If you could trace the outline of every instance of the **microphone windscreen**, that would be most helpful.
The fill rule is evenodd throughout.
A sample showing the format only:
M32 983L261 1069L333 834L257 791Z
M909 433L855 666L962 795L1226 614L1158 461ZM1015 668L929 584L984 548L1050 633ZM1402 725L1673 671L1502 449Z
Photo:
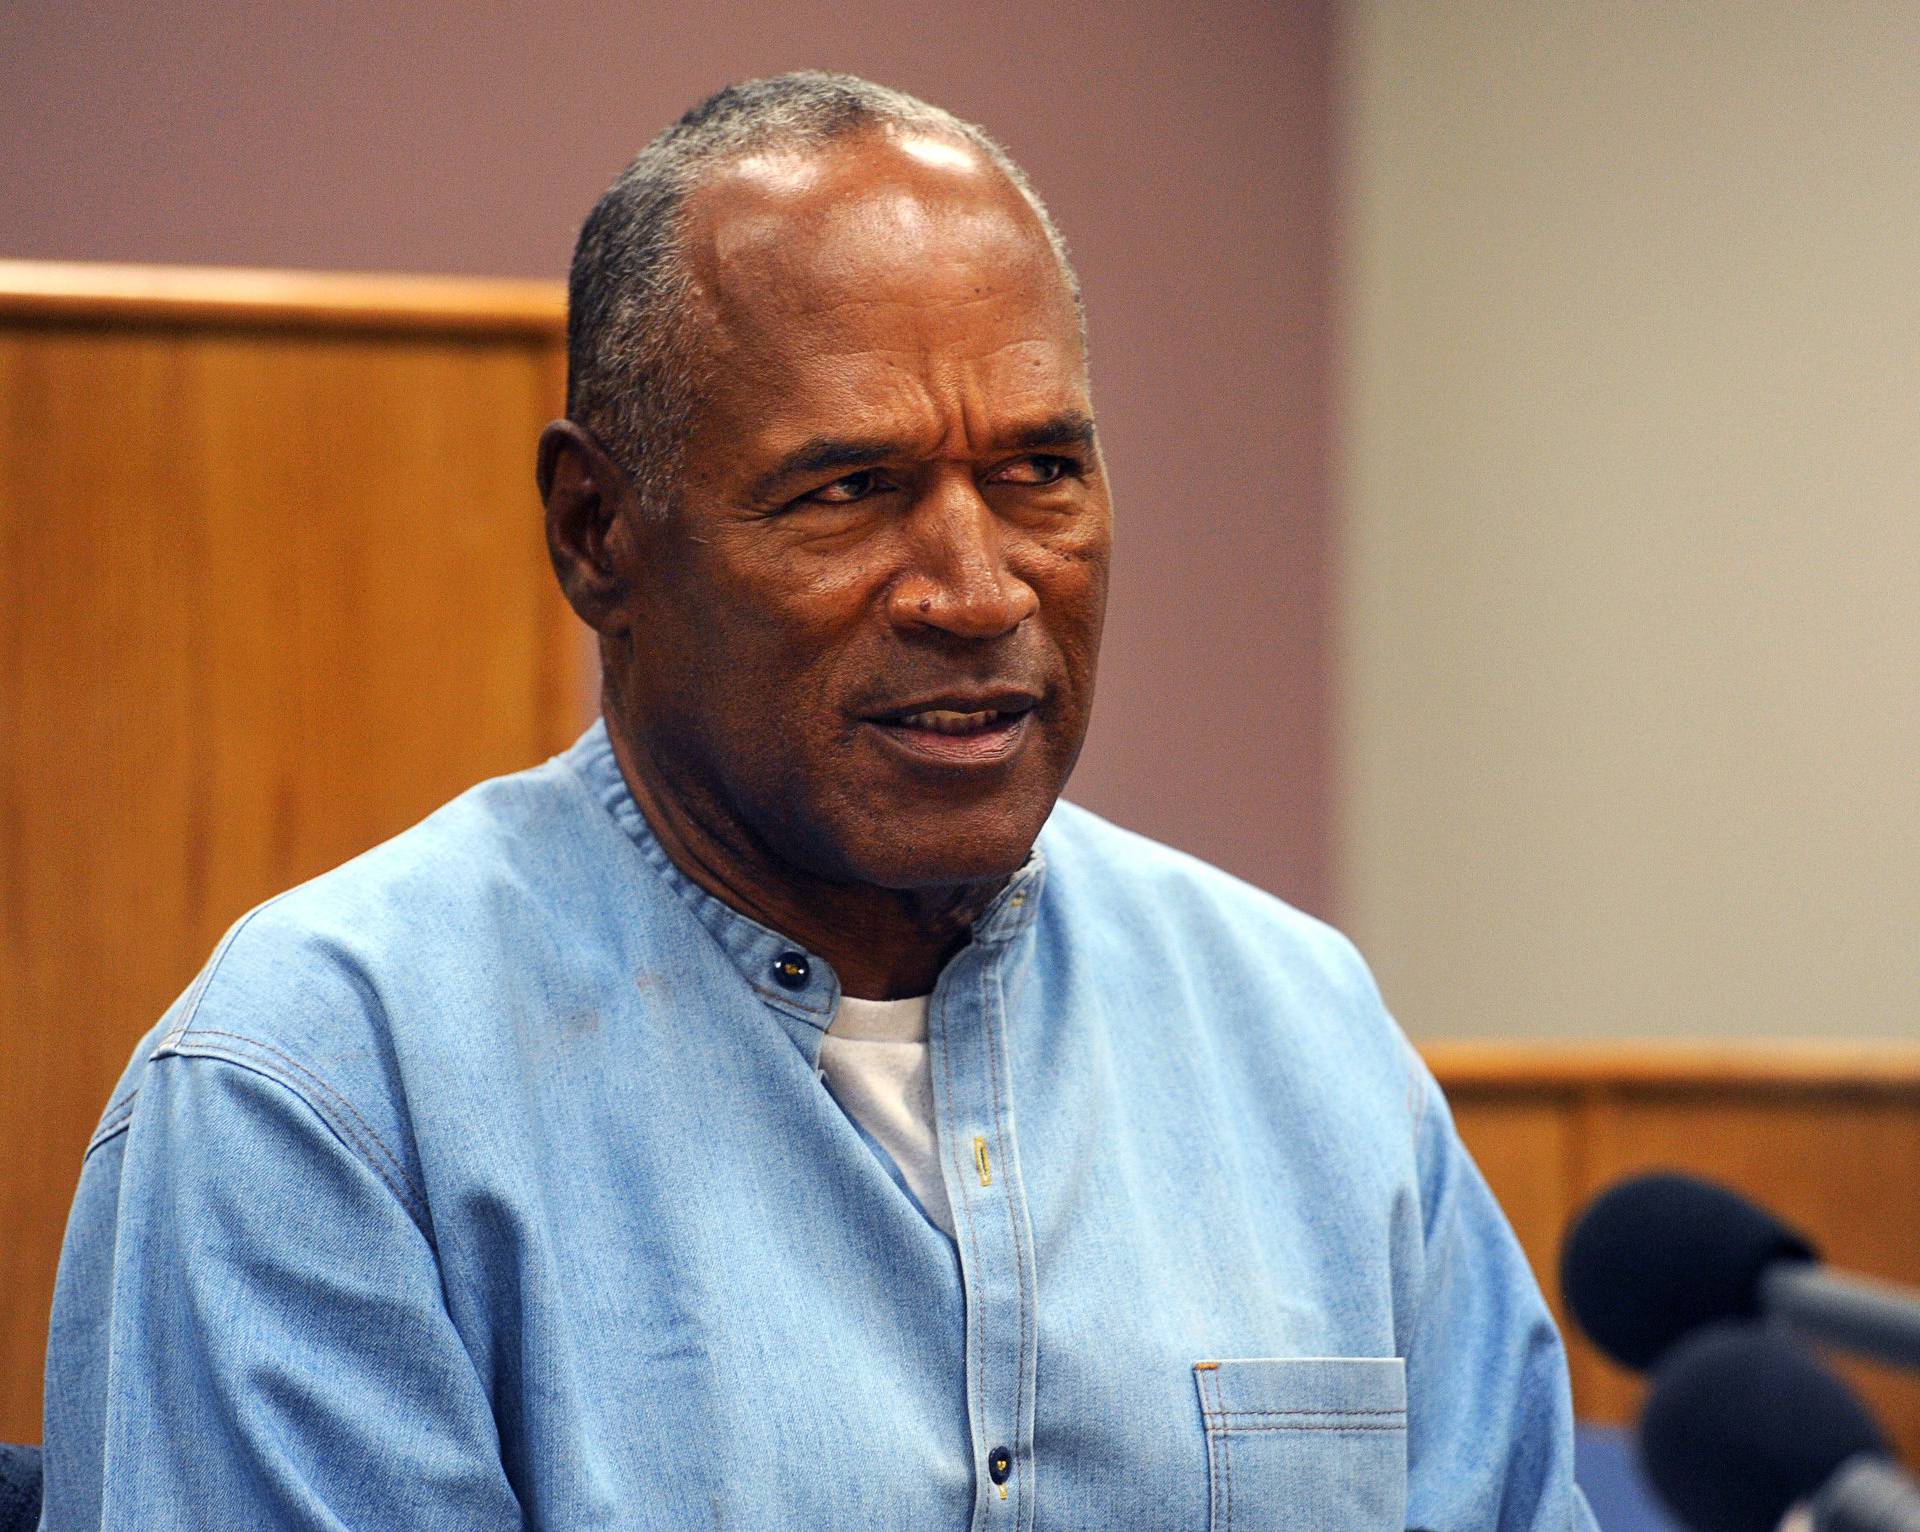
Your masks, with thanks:
M1564 1296L1583 1329L1604 1352L1628 1367L1644 1370L1691 1330L1716 1321L1758 1317L1760 1302L1759 1279L1766 1266L1781 1259L1813 1259L1815 1250L1804 1237L1743 1197L1713 1183L1680 1174L1664 1173L1636 1177L1602 1192L1577 1219L1562 1248L1561 1275Z
M1752 1325L1710 1326L1677 1345L1656 1371L1640 1425L1641 1456L1647 1477L1683 1522L1695 1532L1773 1532L1792 1505L1810 1497L1845 1461L1861 1453L1888 1455L1888 1445L1871 1416L1847 1385L1806 1352L1781 1337Z

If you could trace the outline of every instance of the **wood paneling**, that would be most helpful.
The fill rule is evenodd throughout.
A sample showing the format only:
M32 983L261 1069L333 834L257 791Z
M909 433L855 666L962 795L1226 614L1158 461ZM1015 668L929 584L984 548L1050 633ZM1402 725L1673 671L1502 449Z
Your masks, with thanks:
M1849 1093L1883 1091L1899 1096L1920 1095L1920 1047L1865 1040L1828 1041L1769 1039L1763 1043L1634 1041L1578 1042L1449 1041L1430 1044L1423 1051L1449 1091L1488 1088L1505 1097L1532 1087L1562 1097L1569 1091L1588 1086L1606 1090L1644 1089L1659 1095L1698 1089L1715 1092L1751 1090L1772 1095L1833 1090Z
M134 1043L194 973L224 928L250 905L391 835L480 777L531 764L571 739L589 707L581 641L547 568L531 465L538 427L560 409L563 369L559 295L530 285L250 276L161 273L144 282L116 267L87 289L87 269L1 267L0 404L0 1133L0 1439L37 1440L42 1356L55 1259L84 1144Z
M546 344L564 334L565 294L559 284L524 280L348 274L0 260L0 318L38 325L67 319L91 325L194 326L229 325L254 331L312 328L330 334L359 331L415 337L478 336Z
M1655 1168L1688 1170L1730 1184L1812 1235L1828 1261L1844 1268L1920 1286L1920 1050L1899 1045L1539 1045L1441 1044L1426 1049L1461 1127L1551 1299L1558 1305L1558 1251L1568 1223L1588 1198L1623 1177ZM1615 1422L1633 1419L1643 1391L1639 1379L1603 1359L1560 1315L1568 1338L1577 1411L1586 1419ZM1892 1370L1837 1357L1841 1369L1859 1386L1904 1451L1920 1454L1920 1382Z

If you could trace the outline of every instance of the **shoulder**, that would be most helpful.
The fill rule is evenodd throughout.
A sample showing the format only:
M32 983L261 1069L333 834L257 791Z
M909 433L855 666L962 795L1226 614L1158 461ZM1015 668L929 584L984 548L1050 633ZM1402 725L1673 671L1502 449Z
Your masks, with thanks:
M1118 826L1081 807L1062 800L1048 822L1040 843L1048 865L1048 891L1080 919L1100 918L1126 932L1130 940L1149 939L1156 947L1176 945L1235 968L1243 963L1356 992L1356 997L1378 1002L1371 977L1355 946L1338 930L1277 897L1194 856Z
M1406 1039L1389 1015L1367 965L1351 941L1334 927L1202 860L1112 824L1087 810L1062 802L1050 820L1040 842L1048 864L1044 905L1056 925L1056 943L1085 953L1085 964L1094 974L1125 975L1133 992L1167 997L1181 1028L1209 1036L1209 1046L1296 1072L1318 1071L1379 1098L1414 1106L1416 1060ZM1165 1028L1172 1018L1164 1011L1149 1024Z
M462 1075L480 1075L512 1040L521 1010L591 976L596 902L611 903L604 867L632 846L563 755L522 773L482 782L393 839L257 907L239 919L135 1055L95 1135L94 1148L133 1124L160 1070L172 1060L218 1061L276 1082L322 1118L344 1144L379 1170L413 1210L419 1205L413 1107L423 1092Z
M354 930L374 942L389 934L410 938L431 921L484 919L505 903L541 898L621 836L562 755L530 769L481 782L395 837L262 905L245 923L256 941L272 933Z
M232 926L175 1012L163 1042L173 1046L239 1014L296 1039L299 1021L310 1011L367 1013L409 996L462 987L485 964L503 932L512 931L534 949L553 913L613 831L565 767L564 756L523 772L481 783L385 843L258 906Z

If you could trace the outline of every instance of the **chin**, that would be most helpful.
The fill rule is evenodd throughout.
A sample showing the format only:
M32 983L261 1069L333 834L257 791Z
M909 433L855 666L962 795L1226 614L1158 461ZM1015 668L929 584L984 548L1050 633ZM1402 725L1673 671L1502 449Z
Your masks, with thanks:
M973 810L966 813L898 811L875 818L855 841L843 842L846 871L856 880L880 887L901 890L932 889L1004 881L1024 865L1048 813Z

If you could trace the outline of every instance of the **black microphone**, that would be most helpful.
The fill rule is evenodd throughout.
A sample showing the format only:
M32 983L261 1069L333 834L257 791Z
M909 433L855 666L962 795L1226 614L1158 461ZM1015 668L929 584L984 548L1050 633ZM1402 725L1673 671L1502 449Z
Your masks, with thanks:
M1891 1285L1834 1273L1819 1266L1815 1247L1805 1236L1730 1189L1690 1176L1665 1172L1629 1179L1600 1194L1577 1219L1562 1249L1562 1290L1581 1327L1609 1356L1633 1369L1645 1369L1690 1331L1719 1320L1779 1318L1814 1339L1900 1366L1920 1368L1920 1295Z
M1808 1505L1816 1532L1920 1532L1920 1488L1891 1461L1887 1441L1865 1407L1845 1384L1805 1351L1778 1335L1749 1325L1723 1324L1702 1329L1673 1348L1654 1375L1639 1431L1643 1467L1658 1493L1693 1532L1772 1532L1795 1505Z

